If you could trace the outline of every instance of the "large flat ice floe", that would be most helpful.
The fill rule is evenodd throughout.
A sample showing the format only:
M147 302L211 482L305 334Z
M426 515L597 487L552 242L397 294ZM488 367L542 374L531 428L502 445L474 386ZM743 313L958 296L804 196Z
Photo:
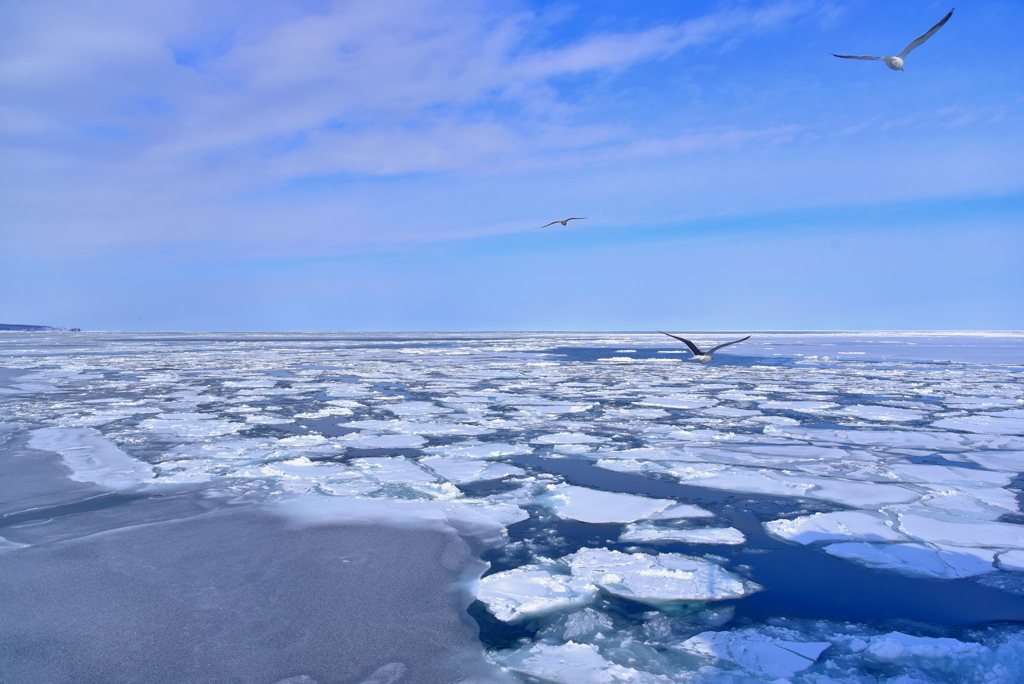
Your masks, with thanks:
M626 523L644 519L663 519L713 516L710 512L693 505L680 504L673 500L651 498L621 493L603 491L589 488L569 485L550 485L547 493L538 500L548 505L561 517L591 523Z

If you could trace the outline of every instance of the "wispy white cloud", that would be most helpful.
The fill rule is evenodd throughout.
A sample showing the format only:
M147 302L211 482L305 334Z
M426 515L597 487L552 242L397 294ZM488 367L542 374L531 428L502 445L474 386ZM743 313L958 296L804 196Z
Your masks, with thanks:
M573 15L545 14L487 0L284 0L275 4L231 0L40 0L0 5L0 219L13 228L0 237L0 246L77 250L87 246L212 240L238 250L319 249L374 242L424 241L533 229L535 215L570 202L598 204L609 222L658 221L779 203L973 191L1019 177L1012 159L980 162L980 151L941 177L931 165L917 178L877 189L865 170L884 163L885 144L860 145L865 135L921 120L922 112L856 114L817 128L785 101L787 92L766 84L754 103L736 82L736 47L803 23L836 25L844 15L827 2L770 0L709 6L674 20L627 29L575 30L564 40L559 33ZM824 185L825 172L840 154L833 148L807 152L801 141L834 137L847 130L841 184ZM634 90L649 70L660 66L669 84L648 102ZM782 75L810 93L824 81L806 78L802 64ZM684 82L693 87L692 111L668 90ZM943 152L909 142L922 165ZM791 170L786 183L764 170L771 162ZM661 177L647 177L646 164L657 165ZM375 179L396 185L365 189ZM802 149L811 161L793 161Z

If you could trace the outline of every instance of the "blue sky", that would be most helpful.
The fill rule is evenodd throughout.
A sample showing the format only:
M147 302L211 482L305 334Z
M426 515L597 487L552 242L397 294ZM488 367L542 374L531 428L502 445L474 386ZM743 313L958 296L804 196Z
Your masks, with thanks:
M398 0L237 2L44 0L0 6L0 321L123 330L906 329L1024 329L1024 153L1024 5L1018 2L961 3L947 26L907 58L906 72L892 72L881 63L834 59L828 53L895 54L951 9L935 2L553 2ZM542 229L544 222L583 215L588 220Z

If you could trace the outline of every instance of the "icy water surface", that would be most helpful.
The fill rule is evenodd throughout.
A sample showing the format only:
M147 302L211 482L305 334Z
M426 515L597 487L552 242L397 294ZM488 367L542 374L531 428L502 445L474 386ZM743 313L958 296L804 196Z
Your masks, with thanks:
M1024 682L1024 520L1019 501L1024 469L1024 335L1005 333L761 333L703 366L687 362L680 344L652 334L95 334L5 333L0 345L0 681L345 683L462 682ZM733 340L732 333L694 334L698 344Z

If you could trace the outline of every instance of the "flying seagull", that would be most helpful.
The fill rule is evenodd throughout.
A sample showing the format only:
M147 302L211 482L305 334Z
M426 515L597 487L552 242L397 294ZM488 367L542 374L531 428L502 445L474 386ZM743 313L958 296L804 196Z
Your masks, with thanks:
M713 353L724 347L744 341L751 337L751 334L743 338L718 345L705 352L700 350L694 343L684 338L661 331L658 331L682 342L686 345L693 354L693 359L703 364L707 363L713 359Z
M902 71L904 66L904 60L910 52L924 43L942 27L950 18L953 14L955 7L940 21L925 33L913 41L897 56L886 56L882 57L868 56L842 55L837 55L833 53L833 56L841 58L865 60L883 60L890 69Z
M557 220L543 226L540 228L544 228L554 224L559 223L564 226L566 226L568 221L575 220L582 220L588 217L572 217L564 220Z

